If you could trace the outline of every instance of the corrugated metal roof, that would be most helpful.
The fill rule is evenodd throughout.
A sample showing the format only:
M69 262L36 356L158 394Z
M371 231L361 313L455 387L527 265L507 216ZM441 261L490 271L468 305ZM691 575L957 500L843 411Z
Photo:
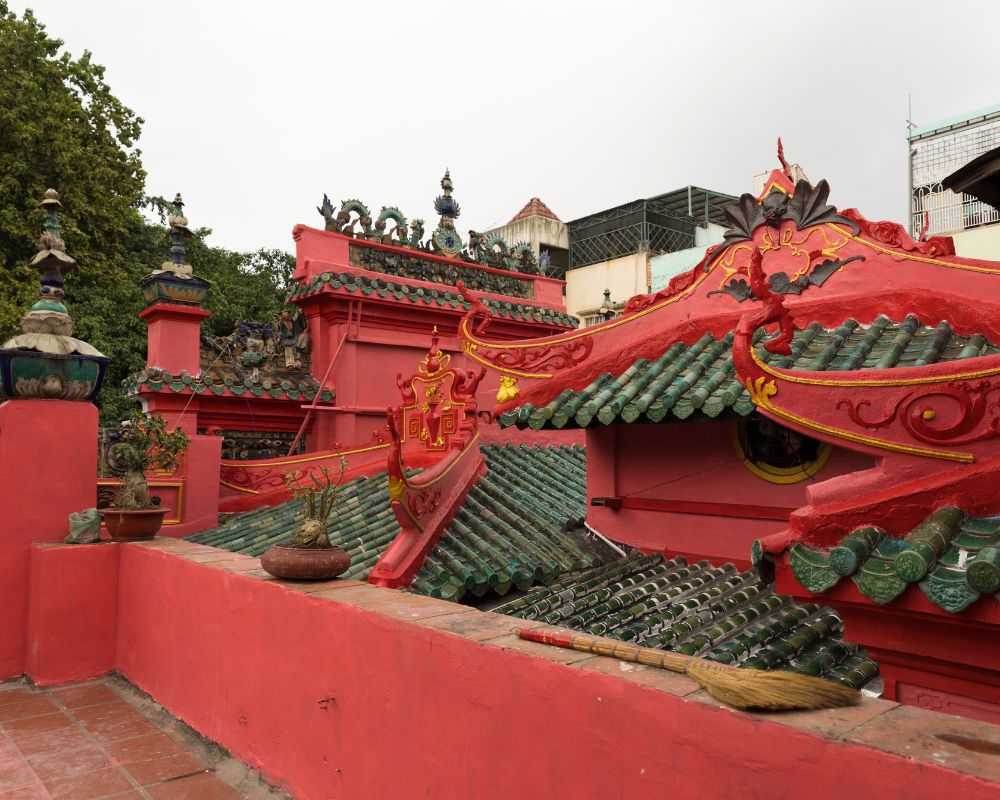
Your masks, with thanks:
M908 138L911 142L920 139L926 138L977 122L984 121L988 118L1000 117L1000 102L990 106L925 125L918 126L910 130Z

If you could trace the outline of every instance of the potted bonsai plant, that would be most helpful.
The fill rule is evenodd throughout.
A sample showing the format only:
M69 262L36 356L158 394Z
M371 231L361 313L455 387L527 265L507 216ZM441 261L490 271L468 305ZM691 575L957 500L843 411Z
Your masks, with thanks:
M150 496L146 474L151 469L171 469L179 465L179 460L189 443L188 435L180 428L168 432L166 420L159 414L148 416L137 410L131 418L123 423L121 440L115 444L115 459L125 470L123 481L115 493L111 507L99 509L109 533L114 540L132 540L153 538L160 528L165 514L171 509L159 507Z
M350 558L344 550L330 543L327 522L331 512L339 504L339 492L346 466L345 460L341 459L340 470L336 474L326 466L311 474L307 483L289 471L284 477L285 482L295 499L304 500L305 518L287 543L273 546L261 556L261 565L264 570L278 578L301 580L326 580L338 576L350 567Z

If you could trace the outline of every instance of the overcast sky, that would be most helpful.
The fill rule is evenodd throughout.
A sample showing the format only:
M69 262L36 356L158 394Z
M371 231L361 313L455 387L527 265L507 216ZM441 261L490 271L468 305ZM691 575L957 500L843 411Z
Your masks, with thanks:
M461 209L460 231L504 223L533 195L539 196L564 220L692 184L735 194L750 190L752 175L775 166L775 138L782 135L788 160L800 163L813 181L828 178L836 205L859 207L867 216L906 222L906 98L912 93L913 121L924 124L1000 102L999 4L995 2L646 2L384 2L149 0L12 0L12 9L30 7L75 56L90 49L116 95L146 120L140 144L150 194L184 193L191 225L212 227L211 243L237 249L276 247L294 251L291 230L296 223L322 224L315 208L326 191L334 201L358 197L377 213L382 205L397 205L408 218L422 216L433 229L433 202L444 167L450 168Z

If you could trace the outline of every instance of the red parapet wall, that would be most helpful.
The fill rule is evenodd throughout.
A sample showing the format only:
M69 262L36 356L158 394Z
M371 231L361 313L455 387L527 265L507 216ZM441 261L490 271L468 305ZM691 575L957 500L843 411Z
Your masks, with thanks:
M509 633L518 620L348 580L322 584L288 584L260 573L257 560L183 542L161 540L141 545L121 545L116 664L122 674L186 722L301 798L462 798L787 797L794 787L808 787L811 798L868 797L879 786L908 798L993 798L1000 789L1000 767L973 747L1000 744L1000 728L871 699L852 709L768 716L734 712L705 697L689 679L669 673L521 641Z

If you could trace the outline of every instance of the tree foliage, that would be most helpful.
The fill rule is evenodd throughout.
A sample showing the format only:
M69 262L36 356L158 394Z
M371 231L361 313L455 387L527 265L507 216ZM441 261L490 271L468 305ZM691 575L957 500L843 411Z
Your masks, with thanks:
M42 213L36 204L47 187L58 189L63 204L62 233L68 251L82 267L67 280L67 305L77 327L74 334L113 358L99 400L102 424L110 425L128 416L132 404L122 395L121 379L145 366L146 326L136 315L145 307L137 282L168 259L169 242L163 198L145 195L145 177L137 144L144 121L115 97L104 79L105 70L86 52L78 59L62 51L63 41L51 37L29 9L19 18L0 0L0 189L0 257L4 275L0 285L0 342L17 332L20 317L37 297L38 274L27 267L41 230ZM213 282L206 306L214 315L203 324L214 334L230 333L238 319L270 319L281 308L294 261L287 253L273 249L244 254L205 244L210 229L202 228L188 241L188 261L199 275ZM145 207L160 224L148 222L141 212Z

